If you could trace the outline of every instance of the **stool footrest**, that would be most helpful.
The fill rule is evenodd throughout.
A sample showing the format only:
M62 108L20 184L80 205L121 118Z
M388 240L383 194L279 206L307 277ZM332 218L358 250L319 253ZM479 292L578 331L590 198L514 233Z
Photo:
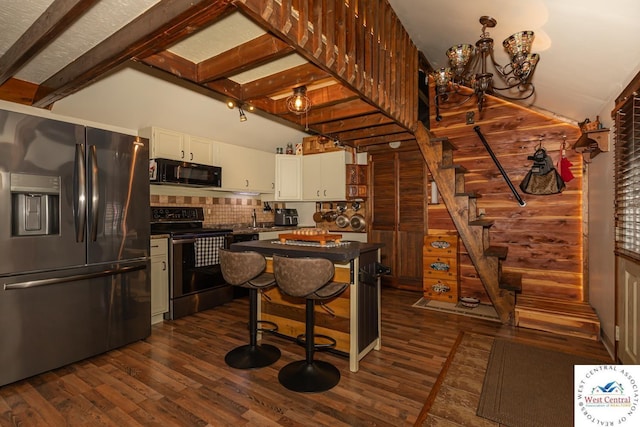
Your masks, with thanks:
M257 323L258 326L257 331L262 332L267 332L271 333L279 331L278 330L278 325L275 323L270 321L262 320L258 320Z
M335 339L329 336L320 334L314 334L314 348L316 350L320 350L331 349L336 347L337 343ZM296 343L302 346L306 346L306 334L301 334L296 337ZM319 343L315 342L317 338L323 339L329 341L326 343Z

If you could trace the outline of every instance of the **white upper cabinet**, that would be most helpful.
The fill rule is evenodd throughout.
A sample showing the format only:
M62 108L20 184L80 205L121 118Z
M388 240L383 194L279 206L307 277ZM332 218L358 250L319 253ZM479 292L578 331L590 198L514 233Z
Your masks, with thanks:
M274 193L275 189L275 154L254 149L223 143L217 143L217 151L216 156L218 160L217 166L222 167L222 190L245 192Z
M302 156L290 155L276 155L275 164L275 200L284 201L293 201L302 199Z
M217 160L214 155L215 147L217 142L205 138L193 136L187 136L188 144L188 148L185 152L187 157L186 161L196 163L208 165L213 165L217 166L216 161Z
M156 127L151 127L140 130L140 135L150 139L150 158L163 158L207 165L214 165L214 149L216 142L205 138L196 137L176 131L164 129Z
M302 196L303 200L323 200L327 201L346 200L346 161L345 152L341 151L303 156L302 175Z

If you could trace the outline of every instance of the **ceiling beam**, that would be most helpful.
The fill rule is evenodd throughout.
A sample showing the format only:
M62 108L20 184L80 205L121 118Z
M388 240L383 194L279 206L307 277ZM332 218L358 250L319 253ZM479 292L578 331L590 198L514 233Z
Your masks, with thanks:
M313 64L308 63L243 84L242 85L243 100L249 100L266 96L279 92L291 90L295 87L302 85L308 85L315 81L328 78L330 75Z
M320 125L321 133L330 134L341 132L386 124L394 122L394 120L380 113L373 113L375 114L363 115L358 117L346 119Z
M105 73L132 58L139 56L143 57L155 53L170 43L185 37L205 25L221 17L235 9L230 0L192 0L188 2L180 0L163 0L135 19L108 38L42 83L37 91L33 106L45 107L66 96L77 91L93 82Z
M10 79L17 71L40 51L49 44L97 2L97 0L55 0L2 56L0 60L0 86Z
M349 141L367 138L383 136L406 132L406 129L399 125L394 123L385 125L373 126L363 128L339 133L335 136L342 141Z
M172 74L180 78L187 79L197 84L197 65L194 63L169 51L163 51L156 54L145 57L141 59L137 59L137 61Z
M360 99L354 99L354 100L346 102L333 106L325 108L312 108L308 114L308 124L317 125L323 123L332 122L358 116L365 114L369 114L380 111L375 107Z
M309 97L312 109L322 108L344 102L360 98L357 94L351 90L340 84L335 83L331 85L307 91L307 96ZM274 101L274 111L271 113L278 115L285 115L290 113L287 107L287 98L282 98Z
M38 88L36 84L13 78L10 78L0 86L0 99L25 105L31 105L33 99Z
M365 147L373 145L383 144L396 141L400 141L415 140L415 136L411 133L405 132L406 133L401 133L374 137L354 140L350 141L350 145L352 145L357 148Z
M286 44L279 39L269 34L265 34L236 47L235 47L201 62L197 66L197 72L199 83L205 83L223 77L228 77L272 61L294 52L293 47Z

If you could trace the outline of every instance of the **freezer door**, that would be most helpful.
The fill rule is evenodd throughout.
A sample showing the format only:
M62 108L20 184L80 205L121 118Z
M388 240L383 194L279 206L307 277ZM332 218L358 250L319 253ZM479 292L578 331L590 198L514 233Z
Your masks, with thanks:
M15 276L0 279L0 324L2 328L0 339L0 386L74 362L147 337L150 333L150 296L149 261L133 263L123 263L93 267Z
M80 165L76 164L76 156L84 151L84 127L60 121L0 110L0 255L0 276L19 272L66 268L85 264L86 244L79 240L76 226L74 206L78 206L78 180L74 179Z
M149 213L149 188L148 167L149 161L148 140L114 132L87 127L87 165L88 201L87 208L88 228L87 232L88 248L88 263L92 264L145 257L149 257L149 238L150 234Z

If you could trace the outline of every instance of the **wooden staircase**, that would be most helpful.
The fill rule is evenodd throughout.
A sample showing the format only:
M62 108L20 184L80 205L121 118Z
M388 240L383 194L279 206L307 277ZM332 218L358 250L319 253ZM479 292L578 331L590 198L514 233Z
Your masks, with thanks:
M502 261L507 257L508 247L491 245L489 231L494 222L477 217L477 200L479 194L465 192L464 167L453 164L453 152L456 148L445 138L433 138L420 122L415 132L418 145L459 234L460 238L466 247L469 257L475 266L479 277L503 324L515 324L515 313L516 293L521 291L521 276L518 272L502 272Z
M492 245L490 241L490 230L494 222L477 216L477 201L479 194L465 191L464 167L453 164L453 153L455 146L446 138L435 138L419 123L415 133L418 145L438 188L441 197L467 250L469 257L476 268L478 275L502 322L506 324L595 340L599 339L600 322L592 307L587 302L564 301L541 297L518 295L516 306L516 295L522 293L522 277L520 273L503 270L502 265L508 254L508 247Z

